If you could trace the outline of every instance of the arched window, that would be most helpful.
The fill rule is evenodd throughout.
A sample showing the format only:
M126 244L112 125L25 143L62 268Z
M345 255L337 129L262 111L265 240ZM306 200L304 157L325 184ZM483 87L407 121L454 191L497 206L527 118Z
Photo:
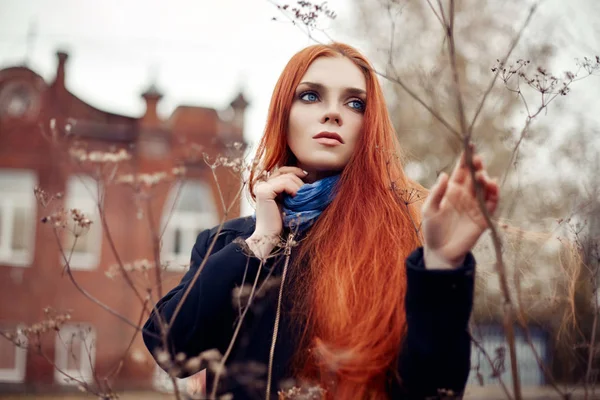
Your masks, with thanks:
M37 178L34 171L13 169L0 169L0 263L15 266L29 266L33 258L35 233L36 203L34 189L37 184Z
M162 240L162 254L163 262L167 262L170 266L176 268L189 264L192 248L199 233L204 230L215 226L218 222L217 210L214 200L212 189L207 183L196 180L187 180L174 186L171 191L163 213L163 226L166 226Z
M102 227L97 206L99 190L98 184L95 180L88 176L74 176L69 177L66 187L66 199L65 206L67 210L74 209L80 210L92 223L89 228L82 228L76 225L70 215L68 217L68 229L66 230L63 242L63 250L67 258L71 257L69 264L72 269L87 270L96 268L100 260L100 256L102 240ZM61 262L65 263L61 255Z

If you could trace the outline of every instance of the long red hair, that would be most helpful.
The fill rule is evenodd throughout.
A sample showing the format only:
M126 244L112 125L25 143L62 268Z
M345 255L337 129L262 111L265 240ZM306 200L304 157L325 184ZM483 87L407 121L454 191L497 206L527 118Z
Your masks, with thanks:
M406 288L405 259L420 243L415 227L420 225L420 217L417 207L401 196L419 187L405 176L398 154L399 147L379 82L368 61L355 48L339 43L327 45L313 45L302 50L292 57L278 80L271 100L265 132L258 146L256 160L250 174L250 193L260 174L293 161L293 155L287 146L286 135L293 97L298 84L313 61L319 57L348 57L364 74L368 86L362 133L353 155L341 174L336 197L302 241L299 259L309 262L302 266L302 279L297 279L287 295L306 300L298 302L291 315L302 315L302 323L306 328L295 359L299 377L319 384L328 390L329 396L341 399L386 399L386 381L395 375L395 369L406 326L404 299Z

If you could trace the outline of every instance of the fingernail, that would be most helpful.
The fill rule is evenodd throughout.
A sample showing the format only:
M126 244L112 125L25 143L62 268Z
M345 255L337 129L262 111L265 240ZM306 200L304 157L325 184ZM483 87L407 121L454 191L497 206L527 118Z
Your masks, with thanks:
M304 170L303 169L303 173L306 175L308 175L308 172Z

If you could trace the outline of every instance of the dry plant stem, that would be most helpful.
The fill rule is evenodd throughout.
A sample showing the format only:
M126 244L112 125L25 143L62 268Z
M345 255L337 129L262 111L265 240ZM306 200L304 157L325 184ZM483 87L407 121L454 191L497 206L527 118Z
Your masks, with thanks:
M420 104L451 133L457 137L457 138L462 139L462 137L458 131L453 127L437 112L423 100L402 81L401 79L392 77L387 74L378 71L372 68L372 72L379 76L399 85L407 94Z
M163 297L162 283L160 261L161 261L160 252L160 242L161 238L158 234L157 230L154 224L154 218L152 210L152 205L149 197L146 200L146 206L148 218L147 218L152 239L152 245L154 258L155 268L155 274L157 293L159 299Z
M586 372L584 389L585 393L585 400L587 400L589 396L588 389L591 383L592 385L592 391L594 390L594 386L592 380L592 365L594 356L596 351L595 346L597 331L598 319L598 315L600 311L599 297L597 291L599 290L597 281L598 271L595 271L593 281L593 285L596 289L594 305L594 315L593 320L592 331L590 339L588 359Z
M295 234L290 233L285 248L285 262L283 271L279 290L277 308L273 334L272 338L269 358L267 383L266 394L266 399L270 399L272 379L272 373L275 349L276 345L278 332L279 328L283 290L288 269L291 252L291 248Z
M503 187L507 179L509 171L518 153L519 148L528 131L529 127L534 119L554 100L561 94L560 91L556 93L550 92L551 97L547 98L544 92L541 93L542 97L541 104L535 113L531 114L528 104L520 88L518 83L516 89L507 88L512 92L517 93L521 99L527 111L527 116L525 124L518 136L519 136L518 140L512 152L503 175L501 183L501 187ZM588 71L588 75L578 78L571 78L565 86L566 88L573 83L591 75L593 73ZM500 68L498 68L497 74L500 72ZM579 69L575 75L575 76L579 73Z
M184 400L182 399L181 398L181 394L175 377L170 375L169 373L169 377L171 382L173 386L173 393L175 397L176 400Z
M224 213L227 214L231 207L227 207L223 196L223 193L220 186L217 175L216 174L216 169L215 167L211 167L211 171L213 176L214 181L217 187L217 192L218 192L222 207ZM235 203L235 201L231 204Z
M473 155L473 151L470 145L470 141L461 91L458 70L456 63L456 53L454 33L454 12L455 0L450 0L449 18L447 20L444 14L440 2L440 8L448 37L448 48L455 90L458 116L460 124L465 151L465 158L470 171L471 178L474 183L477 200L481 211L491 231L496 258L496 266L504 299L504 326L508 344L511 364L511 370L513 381L513 387L515 400L521 400L522 398L516 355L516 351L513 322L514 309L510 297L510 293L504 264L502 256L502 244L495 225L490 216L485 204L481 187L477 182L475 175L475 170L472 159Z
M37 352L43 358L51 365L62 375L69 379L74 381L83 387L87 392L95 395L102 399L103 394L99 392L93 391L88 384L84 381L73 377L68 374L56 365L53 360L50 359L44 352L41 347L41 339L38 333L37 338L38 345L36 346Z
M164 225L161 231L159 237L161 241L162 239L173 214L178 200L182 190L183 184L183 182L179 182L179 183L175 197L172 203L168 214Z
M385 73L378 71L373 68L369 68L373 73L389 81L397 84L411 97L420 104L436 119L454 135L460 139L462 138L459 132L437 112L422 99L399 78L395 78ZM307 36L311 40L318 44L324 44L312 36L308 28L307 31L303 31ZM282 12L291 22L295 24L295 21ZM277 6L272 0L268 1ZM335 40L330 38L331 42Z
M105 379L107 381L119 372L122 367L125 358L129 352L135 342L139 330L136 330L133 335L127 347L123 353L123 356L114 364L116 364L112 371L108 373ZM138 326L141 326L145 315L145 310L143 309L138 320Z
M55 229L54 232L55 238L58 244L60 253L63 260L66 264L64 271L68 274L67 275L77 290L81 293L87 298L108 312L124 322L138 330L142 330L141 329L138 324L133 323L125 317L120 314L116 311L93 296L78 284L72 273L71 269L69 265L67 256L65 254L60 242L60 238Z
M147 306L147 302L143 299L141 295L138 291L128 272L124 267L123 263L114 243L108 224L106 220L106 216L104 212L100 203L97 203L97 206L105 237L108 242L110 248L112 253L116 260L119 267L120 271L125 279L126 283L130 286L134 293L137 298L149 314L151 310Z
M519 138L511 154L506 168L504 172L500 186L503 187L506 182L511 167L517 155L520 146L525 136L534 117L540 113L543 107L539 107L541 108L536 112L534 116L528 116L525 124L519 135Z
M262 268L264 264L264 260L261 260L248 300L248 302L237 324L231 339L228 347L225 353L221 359L220 363L215 375L213 386L211 392L210 399L216 399L216 394L218 386L219 381L225 364L227 360L230 355L238 335L241 329L242 324L244 319L247 312L250 308L256 289ZM248 268L249 260L248 258L246 269Z
M427 0L427 4L428 4L431 10L435 16L442 26L444 26L443 20L442 19L435 9L433 5L432 5L430 0Z
M536 3L531 6L528 15L525 21L518 32L511 45L508 51L502 60L502 64L505 64L520 40L526 28L529 24L539 4ZM496 72L479 104L475 114L472 120L468 130L468 137L470 138L472 135L473 128L485 104L487 99L493 88L500 72L500 67Z
M94 379L98 388L102 388L102 386L98 377L97 371L94 367L94 363L92 359L91 350L91 346L94 344L90 344L90 345L89 349L84 339L83 342L89 363L92 368L92 375ZM74 354L73 353L73 358L76 362L77 361ZM110 388L107 384L106 390L110 390ZM72 348L72 343L71 346Z
M170 321L167 325L166 330L166 335L167 335L180 310L196 282L207 261L210 254L211 254L216 242L219 235L228 216L230 209L226 209L221 221L214 236L214 238L209 245L207 251L206 250L207 257L204 258L193 277L174 311ZM237 193L233 200L232 205L236 202L241 192L242 188L239 189Z
M506 396L509 400L513 399L506 385L501 377L499 372L496 368L494 364L493 360L482 345L470 334L471 341L481 352L487 360L492 369L492 373L494 374Z
M538 353L534 345L523 308L523 304L522 293L520 284L519 269L515 266L513 277L516 293L517 309L516 316L517 314L517 319L525 335L525 339L532 352L538 365L542 370L546 379L559 395L566 400L568 400L569 395L563 392L554 379L552 375ZM520 234L516 244L522 243L522 238ZM515 256L519 258L520 249L520 245L515 255Z
M73 351L73 342L71 341L69 346L65 341L64 341L60 334L60 331L57 331L57 335L60 341L64 348L67 352L69 357L76 363L78 361ZM84 339L84 344L85 352L89 354L88 351L87 345L85 345L85 341ZM75 334L72 334L71 337L72 338L76 336ZM81 370L80 372L79 370L80 374L81 376Z
M388 53L388 64L397 76L396 71L394 64L393 58L394 50L394 43L396 24L395 20L395 16L392 16L391 4L389 2L387 5L388 18L389 17L391 23L390 26L390 43ZM400 14L402 10L397 12Z
M469 141L467 130L466 113L465 113L463 97L461 91L461 87L457 65L454 32L454 19L455 2L454 0L450 0L449 20L444 22L446 22L446 33L448 37L448 48L454 86L457 109L462 137L467 144Z
M511 371L513 382L514 395L516 400L521 400L522 398L518 369L513 321L514 321L514 308L510 296L507 277L506 270L502 254L502 243L495 224L492 220L486 207L481 187L476 181L475 176L475 168L472 161L472 151L470 145L465 145L466 158L467 162L475 188L477 201L491 233L496 259L495 265L501 289L504 299L504 325L505 333L508 345L511 364Z

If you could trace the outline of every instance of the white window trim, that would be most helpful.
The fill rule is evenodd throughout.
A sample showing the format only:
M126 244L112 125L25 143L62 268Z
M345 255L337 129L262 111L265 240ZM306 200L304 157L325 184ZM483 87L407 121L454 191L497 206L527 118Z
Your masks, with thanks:
M55 346L55 364L57 368L54 372L55 382L65 385L76 385L77 382L69 380L59 369L68 375L76 379L89 383L94 380L93 369L95 364L96 346L96 331L88 325L82 324L68 324L62 326L60 330L56 333ZM85 331L81 344L79 364L79 369L67 369L68 362L68 358L72 356L68 346L68 341L72 335L80 335L82 331Z
M3 211L3 217L1 222L0 231L2 234L0 237L0 263L11 266L20 267L29 267L33 260L35 240L36 216L37 211L35 199L33 193L34 188L37 183L37 178L33 171L25 170L6 170L0 169L0 175L4 171L19 171L24 176L28 175L33 178L32 183L31 192L27 193L3 193L0 199L0 207ZM15 251L12 247L14 204L23 205L30 211L31 219L25 228L26 230L26 249L21 251Z
M93 221L87 232L82 236L93 235L97 240L93 241L90 251L84 252L73 252L71 255L71 249L67 248L63 245L64 256L69 258L69 265L71 270L76 270L87 271L96 269L100 262L102 243L102 238L103 234L100 219L97 208L96 200L88 197L74 196L67 193L66 206L67 212L71 209L77 209L83 212L88 218ZM59 254L61 264L65 267L66 263L62 254ZM67 231L64 235L72 235L72 233ZM76 176L72 179L78 179Z
M163 247L163 261L167 262L166 270L175 271L180 271L182 265L188 265L190 261L190 254L197 238L197 234L204 229L210 229L218 223L216 216L212 213L206 212L180 211L174 209L163 236L163 245L167 241L168 245ZM178 227L181 232L181 245L182 252L178 254L173 251L174 233ZM202 225L197 222L202 220Z
M13 344L15 351L15 368L0 368L0 382L5 383L21 383L25 381L27 356L27 339L21 332L21 327L17 327L17 332L19 339L24 347L19 347ZM0 339L1 340L7 340L5 339Z

